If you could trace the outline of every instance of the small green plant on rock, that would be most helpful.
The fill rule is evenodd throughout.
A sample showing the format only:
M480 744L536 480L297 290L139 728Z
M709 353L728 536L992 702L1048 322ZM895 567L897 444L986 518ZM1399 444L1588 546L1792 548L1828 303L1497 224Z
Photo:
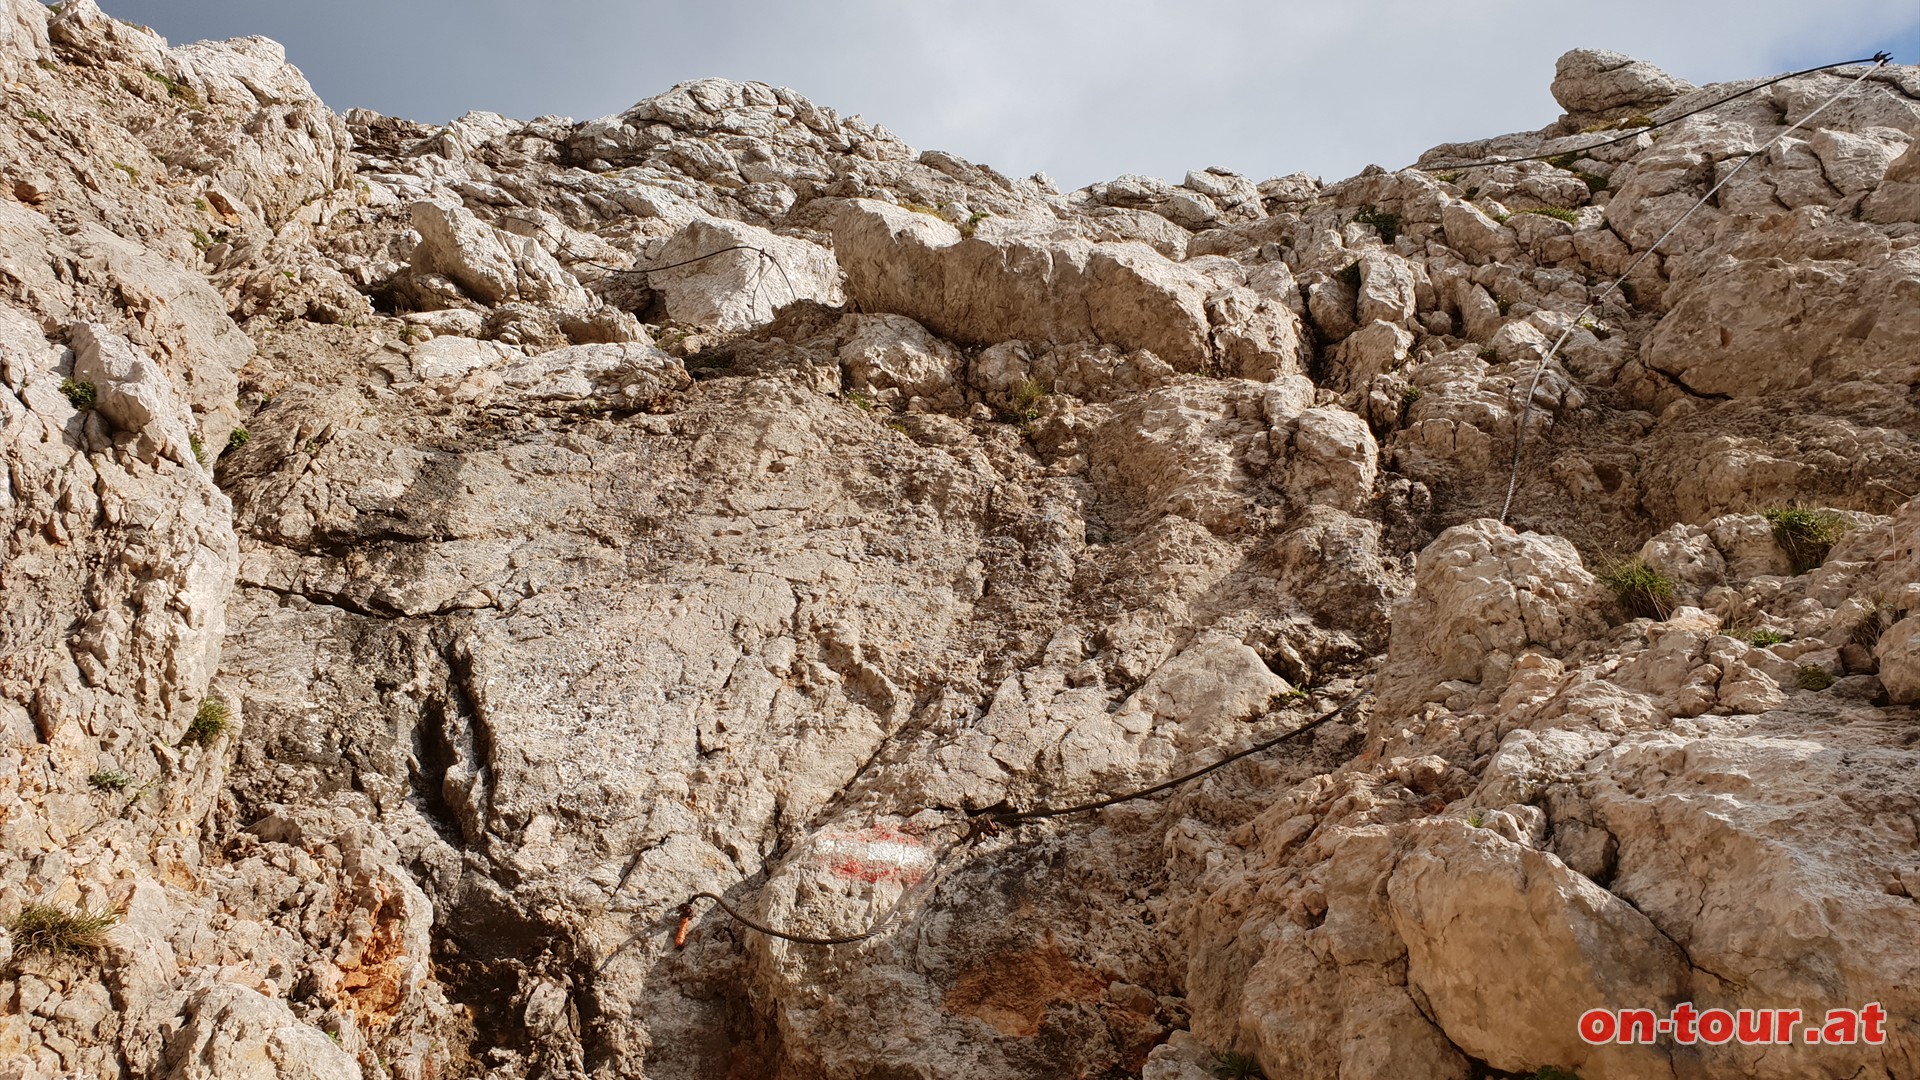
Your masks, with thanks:
M120 916L117 911L90 912L51 904L33 903L24 906L8 923L16 955L76 956L86 954L107 945L106 932L119 922Z
M1775 508L1761 511L1770 524L1776 541L1789 556L1795 574L1805 574L1823 563L1835 542L1851 527L1851 521L1834 511L1803 508Z
M1672 609L1675 583L1637 557L1602 567L1596 575L1599 582L1610 590L1632 617L1664 619Z
M125 163L119 162L113 162L112 167L122 172L129 177L130 181L137 184L140 181L141 175L138 169Z
M1466 820L1470 827L1477 829L1485 828L1487 824L1487 816L1485 811L1477 809L1468 812Z
M1420 386L1409 386L1402 392L1402 406L1410 406L1424 397L1425 392Z
M1749 645L1762 648L1787 641L1787 635L1769 628L1759 628L1746 632L1745 639Z
M1221 1080L1265 1080L1256 1058L1251 1055L1235 1051L1226 1051L1213 1054L1212 1075Z
M1457 172L1448 172L1435 175L1434 179L1441 182L1451 184L1457 184L1460 178L1461 174Z
M200 107L203 103L203 99L197 90L163 73L155 71L146 71L147 76L165 86L170 97L192 107Z
M192 453L197 462L203 466L207 464L208 460L205 447L198 434L189 433L189 442Z
M1397 238L1402 222L1399 215L1382 211L1369 204L1363 206L1356 214L1353 220L1357 223L1371 226L1377 231L1384 243L1393 244Z
M1818 691L1828 689L1835 681L1834 676L1822 666L1809 664L1801 667L1796 674L1795 683L1800 690Z
M61 381L60 390L75 408L84 412L92 409L97 404L97 387L91 382L68 378Z
M27 110L26 115L30 118L46 126L51 126L52 122L52 118L46 113L39 109L35 108Z
M90 786L98 790L107 791L123 791L133 783L133 776L116 769L103 769L93 774L89 779Z
M1013 400L1015 414L1021 420L1030 421L1038 418L1040 402L1049 392L1046 386L1038 380L1029 379L1016 390Z
M231 453L244 447L250 440L250 435L244 427L236 427L229 436L224 453Z
M1556 168L1571 171L1573 165L1581 156L1579 152L1569 152L1546 158L1546 163Z
M847 392L847 400L856 407L864 411L872 412L876 406L871 397L862 390L854 389Z
M182 740L183 745L191 744L204 748L211 747L218 739L229 731L232 722L230 709L225 703L209 697L201 703Z
M971 238L976 234L979 223L992 216L989 212L977 211L970 214L968 218L957 227L964 237Z
M1361 286L1362 276L1358 261L1356 260L1336 272L1334 276L1352 288L1357 290Z
M1597 193L1605 190L1610 186L1609 178L1596 174L1583 171L1576 171L1576 176L1586 184L1590 193Z

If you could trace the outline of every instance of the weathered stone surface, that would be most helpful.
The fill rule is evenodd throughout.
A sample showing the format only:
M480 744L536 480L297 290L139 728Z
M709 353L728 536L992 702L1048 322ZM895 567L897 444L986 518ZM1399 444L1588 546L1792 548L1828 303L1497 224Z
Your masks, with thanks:
M1892 702L1900 704L1920 704L1920 617L1911 616L1901 620L1882 633L1876 646L1875 654L1879 664L1879 676Z
M1675 77L1646 62L1607 50L1576 49L1564 54L1558 59L1551 89L1555 99L1571 114L1599 114L1630 110L1650 111L1693 89L1693 85Z
M218 985L197 993L186 1006L187 1023L169 1041L164 1077L173 1080L357 1080L364 1076L357 1062L325 1034L296 1020L285 1004L239 986Z
M1517 532L1490 521L1480 520L1448 530L1421 554L1413 592L1393 611L1394 630L1382 679L1383 708L1394 713L1456 692L1448 684L1485 690L1497 686L1523 650L1534 646L1562 653L1599 631L1597 587L1570 543L1560 538Z
M1210 1075L1225 1050L1251 1055L1267 1076L1447 1077L1569 1069L1591 1079L1913 1075L1913 1032L1876 1047L1587 1047L1571 1024L1582 1007L1862 1004L1913 1016L1916 863L1908 705L1919 694L1920 464L1908 300L1915 76L1895 67L1754 161L1635 271L1632 294L1590 301L1753 147L1852 77L1819 73L1606 148L1568 128L1652 107L1685 85L1595 53L1569 58L1559 86L1571 120L1426 155L1454 177L1372 169L1350 180L1126 177L1069 194L933 151L769 85L700 79L590 122L468 113L443 128L322 106L271 42L168 44L79 0L53 11L0 0L0 68L18 124L0 125L0 537L0 922L31 901L125 913L104 949L56 962L0 929L0 1071L19 1075L553 1077ZM1310 733L1150 798L989 830L980 814L1105 800L1199 769L1347 704ZM1675 584L1658 617L1632 620L1584 568L1631 551ZM1813 570L1788 558L1762 509L1827 506L1847 528ZM803 934L880 933L837 947L770 939L700 902L674 941L694 892ZM1461 169L1477 158L1568 154L1576 160ZM1511 508L1505 467L1527 433Z
M681 228L661 250L654 264L672 268L648 272L647 281L663 295L668 316L679 323L741 331L768 322L779 308L805 299L835 305L843 302L841 274L833 254L813 244L775 235L765 230L735 222L700 220Z
M844 206L834 220L836 253L846 271L848 296L866 310L904 314L947 337L980 344L1008 340L1102 343L1149 351L1183 371L1203 368L1210 356L1205 283L1145 247L1008 239L998 242L966 237L939 219L870 201L857 201Z
M412 256L412 268L420 274L445 274L480 302L491 305L514 299L548 302L566 309L583 309L589 305L588 295L578 282L541 246L530 239L509 234L486 225L464 207L422 200L411 207L411 219L422 240Z

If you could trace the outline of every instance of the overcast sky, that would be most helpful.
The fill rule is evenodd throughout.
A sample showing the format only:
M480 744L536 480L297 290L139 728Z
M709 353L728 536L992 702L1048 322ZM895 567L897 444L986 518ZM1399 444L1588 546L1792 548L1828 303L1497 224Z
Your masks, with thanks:
M685 79L716 76L786 85L823 104L880 123L919 149L942 149L1017 176L1044 170L1066 189L1133 171L1177 179L1188 170L1217 164L1261 179L1302 169L1334 180L1374 163L1397 168L1437 143L1540 127L1560 114L1548 91L1556 56L1573 47L1610 48L1646 59L1696 83L1764 75L1891 50L1902 64L1920 59L1920 0L1619 0L1577 4L1540 0L971 0L785 0L98 0L110 14L154 27L174 42L255 34L276 38L333 108L363 107L437 124L473 108L520 117L559 113L581 119L612 113Z

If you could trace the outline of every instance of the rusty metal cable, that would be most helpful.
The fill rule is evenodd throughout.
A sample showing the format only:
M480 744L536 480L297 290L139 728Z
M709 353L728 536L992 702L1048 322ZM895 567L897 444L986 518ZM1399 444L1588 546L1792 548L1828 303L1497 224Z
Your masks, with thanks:
M1038 808L1021 811L987 811L978 816L1002 825L1047 819L1088 812L1147 797L1194 781L1237 761L1295 739L1331 722L1370 696L1370 690L1355 696L1336 708L1294 729L1229 755L1209 765L1144 789L1103 799L1057 808Z
M929 891L950 852L986 833L979 825L1009 825L1095 811L1126 802L1141 799L1190 783L1249 756L1304 736L1341 716L1372 695L1369 690L1302 725L1175 778L1141 789L1101 800L1053 808L987 811L970 816L975 827L969 829L964 839L948 846L935 860L936 870L906 892L882 918L861 933L837 936L816 936L781 930L744 915L722 897L707 891L694 893L679 909L679 920L674 939L675 947L684 947L695 916L695 902L704 899L713 901L717 909L735 922L758 933L797 944L821 947L855 943L879 936L897 922L919 896Z

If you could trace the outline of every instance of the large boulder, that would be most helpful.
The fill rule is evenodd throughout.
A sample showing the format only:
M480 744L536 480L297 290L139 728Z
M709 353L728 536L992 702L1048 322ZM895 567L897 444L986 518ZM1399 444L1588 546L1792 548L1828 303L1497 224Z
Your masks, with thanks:
M1669 74L1649 63L1607 50L1576 49L1563 54L1558 60L1551 91L1557 102L1573 116L1616 113L1629 110L1650 111L1695 88L1692 84Z
M1572 544L1560 537L1517 532L1492 520L1480 519L1447 530L1420 554L1413 592L1395 606L1386 666L1381 677L1381 713L1391 716L1478 686L1500 687L1515 660L1524 649L1567 650L1601 631L1598 589Z
M648 283L662 295L668 317L677 322L728 330L743 330L768 323L778 309L804 299L835 306L843 302L840 270L833 253L818 246L738 222L700 218L676 232L652 263L664 268L647 273Z
M908 315L943 337L980 345L1015 339L1033 342L1095 342L1151 351L1182 371L1204 370L1211 357L1206 301L1213 283L1143 246L1012 235L969 237L939 218L871 200L854 200L844 205L834 219L835 248L846 271L848 296L863 309Z
M411 207L411 220L421 239L410 260L416 274L443 274L484 304L493 305L516 299L542 302L577 311L590 306L590 298L582 286L536 241L492 228L463 206L449 202L422 200Z

